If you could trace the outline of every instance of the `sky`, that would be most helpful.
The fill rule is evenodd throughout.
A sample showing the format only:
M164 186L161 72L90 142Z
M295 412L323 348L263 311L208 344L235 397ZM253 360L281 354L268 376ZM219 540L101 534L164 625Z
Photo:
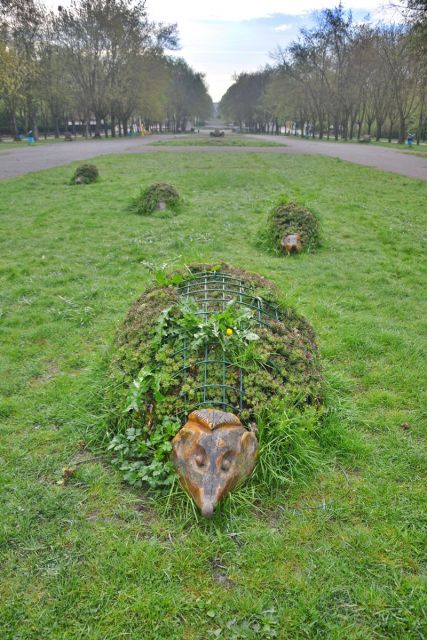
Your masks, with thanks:
M217 103L233 81L233 74L244 71L254 71L272 62L271 54L279 45L284 47L297 37L300 27L313 25L313 13L323 8L337 5L339 0L275 0L212 0L208 3L201 0L147 0L146 6L151 19L167 22L177 22L180 35L181 49L178 54L183 57L195 70L205 74L211 97ZM351 9L355 20L361 20L369 15L375 21L389 19L392 12L385 7L388 0L343 0L344 9Z
M254 71L272 62L271 54L278 46L285 47L297 37L300 27L310 27L313 23L314 12L324 8L338 5L339 0L244 0L211 0L207 2L203 0L146 0L146 7L151 20L166 22L177 22L180 36L181 49L174 54L184 58L196 71L204 73L210 94L214 102L218 102L227 89L233 82L233 75L244 71L249 72ZM362 20L369 15L373 21L397 19L396 12L386 8L390 0L343 0L344 9L351 9L355 21ZM46 0L47 4L56 8L59 0ZM61 5L69 4L69 0L62 0Z

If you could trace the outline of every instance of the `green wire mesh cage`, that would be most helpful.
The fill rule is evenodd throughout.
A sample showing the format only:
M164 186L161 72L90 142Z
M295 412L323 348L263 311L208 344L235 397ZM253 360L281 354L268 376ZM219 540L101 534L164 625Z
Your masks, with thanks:
M205 342L203 353L198 354L196 361L190 356L187 341L184 336L179 347L171 357L182 357L182 365L177 375L182 378L184 391L180 394L184 407L182 418L194 409L205 407L218 408L240 414L244 406L245 390L245 378L244 369L228 359L226 352L217 342ZM237 307L251 309L255 326L268 328L272 322L280 321L280 308L254 295L253 288L241 279L222 271L209 272L205 271L187 277L184 283L178 287L179 295L182 300L192 301L196 303L201 320L207 321L212 314L224 311L229 303L234 301ZM185 389L190 378L192 390L191 398Z

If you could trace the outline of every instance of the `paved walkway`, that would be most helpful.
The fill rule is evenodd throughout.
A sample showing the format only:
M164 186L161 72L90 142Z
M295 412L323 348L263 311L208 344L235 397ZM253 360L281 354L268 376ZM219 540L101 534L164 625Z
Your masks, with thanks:
M22 147L2 150L0 145L0 180L59 166L78 160L86 160L97 156L109 154L166 152L173 153L186 151L192 153L202 151L214 152L297 154L311 154L335 157L344 160L381 169L414 178L427 180L427 157L421 157L395 149L364 144L316 142L288 137L280 139L288 146L252 147L201 146L197 147L183 146L151 146L154 141L172 139L177 136L151 136L146 138L136 138L80 141L41 145L32 147ZM257 136L258 139L279 141L270 136ZM251 136L244 136L249 140Z

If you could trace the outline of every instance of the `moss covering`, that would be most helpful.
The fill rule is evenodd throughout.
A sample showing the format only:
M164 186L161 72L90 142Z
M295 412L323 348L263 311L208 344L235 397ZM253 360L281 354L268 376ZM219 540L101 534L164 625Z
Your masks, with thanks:
M272 284L264 278L225 265L193 265L184 272L157 275L158 284L144 292L132 306L117 333L107 386L110 415L108 435L114 463L120 468L126 481L138 486L145 482L155 489L173 482L174 474L169 458L172 437L184 423L189 412L200 407L216 407L235 412L247 426L262 425L266 412L276 411L283 418L288 410L299 413L306 424L316 425L318 413L322 406L322 377L314 331L308 322L293 310L279 303ZM290 444L287 425L282 433L270 433L275 446L268 445L264 451L272 451L279 441ZM274 470L282 468L288 461L278 460ZM269 439L264 428L263 440Z
M229 295L230 306L223 327L219 316L219 338L199 339L200 344L191 347L192 335L201 329L190 327L195 307L183 310L180 289L176 286L155 286L143 294L130 309L117 334L110 374L110 397L114 430L159 423L165 416L183 419L188 411L198 407L204 400L217 407L225 400L229 409L237 412L246 423L256 420L258 412L273 398L286 400L289 404L304 405L319 405L321 394L321 378L318 353L313 330L307 321L290 308L278 306L279 320L270 319L267 326L258 326L255 311L244 309L248 316L240 317L239 305L234 306ZM255 302L262 296L277 304L271 284L262 278L221 264L221 271L239 278L250 288ZM144 390L140 404L130 409L133 383L142 372ZM193 278L188 274L175 273L173 279L184 284ZM221 378L224 349L228 365L225 380ZM205 264L191 268L193 274L211 268ZM207 378L205 382L203 359L217 361L207 366ZM186 372L183 371L183 336L187 343L185 358ZM205 385L227 384L227 389L212 387L205 393ZM240 406L240 378L243 371L243 401ZM257 340L246 339L252 329ZM231 336L223 330L226 326L233 331ZM203 316L198 316L198 322L203 323ZM224 343L223 334L230 340Z
M141 191L133 200L130 206L131 210L141 215L146 215L151 213L158 208L160 203L165 203L166 207L170 209L177 209L180 199L179 193L173 185L165 183L155 183Z
M320 227L319 222L315 214L302 205L294 201L282 200L275 206L270 215L268 226L268 232L271 243L276 251L280 251L282 239L290 234L300 234L303 250L307 250L311 251L320 246Z
M85 163L78 166L75 171L71 180L71 184L87 184L95 182L99 179L99 173L96 165L92 164Z

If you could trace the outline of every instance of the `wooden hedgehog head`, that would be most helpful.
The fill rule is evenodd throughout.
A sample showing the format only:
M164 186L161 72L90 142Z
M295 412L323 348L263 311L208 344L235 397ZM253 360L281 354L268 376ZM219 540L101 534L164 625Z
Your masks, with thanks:
M254 434L245 428L235 414L213 409L205 409L192 412L183 428L179 431L173 440L172 459L183 487L191 496L199 507L203 516L211 518L215 507L238 483L250 475L255 466L258 448L258 443Z
M288 254L293 253L299 253L303 250L303 246L300 233L296 233L294 234L289 234L284 237L281 242L281 248L283 252Z

